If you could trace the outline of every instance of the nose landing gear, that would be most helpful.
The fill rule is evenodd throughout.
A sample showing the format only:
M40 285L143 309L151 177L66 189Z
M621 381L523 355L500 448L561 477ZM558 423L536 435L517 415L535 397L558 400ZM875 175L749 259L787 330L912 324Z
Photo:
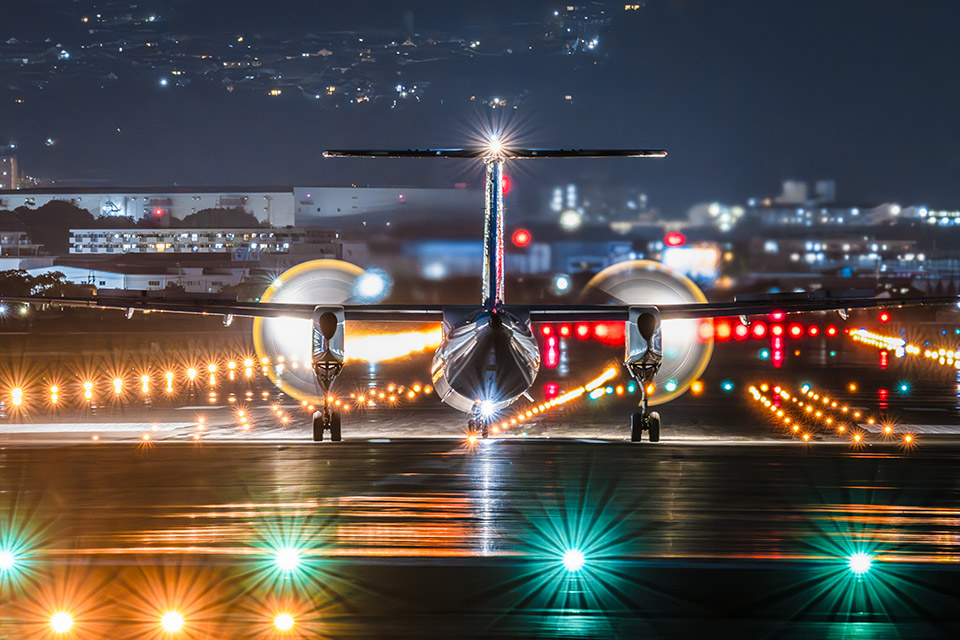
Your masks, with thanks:
M338 442L342 440L341 429L341 414L336 411L331 411L325 406L323 410L316 411L313 416L313 440L317 442L323 441L323 435L325 430L329 429L330 433L330 440L334 442Z

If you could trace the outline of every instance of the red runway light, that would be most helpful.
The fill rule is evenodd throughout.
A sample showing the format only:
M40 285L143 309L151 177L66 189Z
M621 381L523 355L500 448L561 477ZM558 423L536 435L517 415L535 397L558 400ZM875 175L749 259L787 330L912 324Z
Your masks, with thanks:
M572 331L570 325L561 325L559 328L559 332L560 336L565 337L569 337Z
M701 342L706 342L711 340L714 336L714 327L712 323L708 321L702 321L698 327L698 337Z
M559 394L560 389L558 383L554 382L550 382L545 384L544 388L545 396L547 400L551 400Z
M829 337L833 337L837 335L838 331L837 327L833 326L834 325L830 325L826 328L826 332Z
M549 325L545 325L541 327L541 332L543 336L550 336L552 333L552 327Z
M510 191L511 187L511 181L507 175L502 174L501 177L502 191L503 195L507 195Z
M676 232L670 232L665 235L664 240L664 244L669 247L677 247L682 245L686 243L686 238L682 233Z
M576 325L575 331L578 338L585 339L589 335L590 329L589 325L582 323Z
M782 325L773 325L770 329L771 335L776 336L780 336L784 334L784 330Z
M802 325L796 324L791 324L789 329L790 336L794 338L798 338L803 335L803 329Z
M531 243L532 237L529 231L521 228L516 230L512 235L512 241L516 247L526 247Z
M815 325L810 325L808 328L808 334L812 337L816 337L819 333L819 327Z
M733 330L734 338L738 341L742 341L748 338L750 331L748 326L739 323L735 325Z
M782 322L785 317L785 313L781 311L775 311L770 314L770 319L776 322Z
M751 331L754 338L761 339L767 334L767 326L763 322L757 321L751 326Z
M881 323L885 323L889 322L890 318L890 316L889 312L883 311L879 314L879 319Z

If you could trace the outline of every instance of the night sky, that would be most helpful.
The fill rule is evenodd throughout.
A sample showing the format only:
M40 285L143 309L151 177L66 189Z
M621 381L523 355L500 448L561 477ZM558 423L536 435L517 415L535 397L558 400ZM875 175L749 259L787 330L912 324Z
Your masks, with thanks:
M157 71L139 67L112 84L80 79L63 81L43 90L22 91L0 80L0 140L16 141L22 168L43 178L95 185L330 185L347 184L440 186L475 177L475 169L453 162L323 160L319 153L326 147L463 146L492 112L466 98L529 92L523 105L508 114L527 145L548 147L631 146L668 149L667 160L547 161L525 165L519 177L540 188L568 180L589 179L644 187L653 205L669 216L683 216L690 205L706 201L742 202L746 197L777 195L782 179L836 179L838 196L845 203L891 202L960 208L957 106L960 102L960 40L956 36L960 4L947 1L884 1L650 0L639 12L622 13L623 3L609 5L617 17L603 34L597 66L560 55L503 55L441 61L419 72L432 82L429 103L390 109L378 104L325 109L297 94L273 98L195 81L186 87L159 87ZM174 2L168 29L250 34L267 30L293 39L312 30L394 31L401 37L412 22L416 32L479 33L546 18L558 3L489 1L479 2ZM63 2L27 2L0 23L0 40L45 35L67 47L80 36L75 14L62 12Z

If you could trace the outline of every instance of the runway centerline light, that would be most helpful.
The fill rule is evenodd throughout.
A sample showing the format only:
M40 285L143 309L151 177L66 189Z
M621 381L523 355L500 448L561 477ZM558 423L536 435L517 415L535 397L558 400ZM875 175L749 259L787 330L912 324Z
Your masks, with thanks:
M183 629L184 625L184 620L182 615L176 611L168 611L161 617L161 625L164 630L170 632L177 632Z
M565 551L562 557L562 563L565 569L570 572L576 572L582 569L585 564L586 559L585 556L581 550L574 548Z
M853 573L858 576L862 576L870 570L872 563L872 559L870 555L863 552L858 552L851 555L848 559L848 566Z
M274 619L273 623L275 628L280 631L288 631L292 629L295 623L295 621L292 615L288 613L279 613Z

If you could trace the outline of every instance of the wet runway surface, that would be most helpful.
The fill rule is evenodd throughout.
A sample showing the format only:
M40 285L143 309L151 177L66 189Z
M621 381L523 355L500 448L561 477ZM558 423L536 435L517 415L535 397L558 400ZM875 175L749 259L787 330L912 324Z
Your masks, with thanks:
M106 345L93 346L78 365L61 339L55 354L36 339L30 357L3 356L0 386L26 381L24 405L0 422L0 638L462 638L671 637L696 635L784 638L936 638L960 636L960 424L956 372L937 363L907 358L879 369L876 350L838 340L808 341L777 370L748 344L721 345L702 380L704 389L659 408L664 416L663 443L628 443L628 416L637 402L621 373L607 382L603 393L511 423L524 409L505 415L504 430L488 441L467 442L463 417L421 389L430 358L419 354L403 364L348 365L340 392L371 396L344 419L344 443L309 443L309 408L256 377L225 382L222 356L217 384L184 382L182 361L153 365L150 393L140 393L138 376L149 354L129 366ZM568 373L547 371L534 390L541 399L547 381L558 380L564 390L583 384L615 361L617 353L570 347ZM164 368L177 371L172 394L162 389ZM87 377L96 383L89 403L79 395ZM51 383L64 395L60 405L47 401ZM125 375L123 393L112 393L112 376Z
M688 626L776 635L815 633L830 637L937 637L955 628L960 578L960 443L906 451L890 446L851 451L844 447L805 447L796 443L719 445L601 443L503 440L469 446L458 440L410 440L386 443L355 442L336 445L182 444L7 447L0 452L5 539L18 549L19 570L5 573L0 625L7 637L39 637L53 608L74 610L77 637L142 637L171 608L182 612L194 637L271 637L271 617L290 609L306 637L548 637L671 633ZM871 569L859 577L850 570L850 557L859 552L871 558ZM585 565L577 572L564 569L564 553L582 551Z

